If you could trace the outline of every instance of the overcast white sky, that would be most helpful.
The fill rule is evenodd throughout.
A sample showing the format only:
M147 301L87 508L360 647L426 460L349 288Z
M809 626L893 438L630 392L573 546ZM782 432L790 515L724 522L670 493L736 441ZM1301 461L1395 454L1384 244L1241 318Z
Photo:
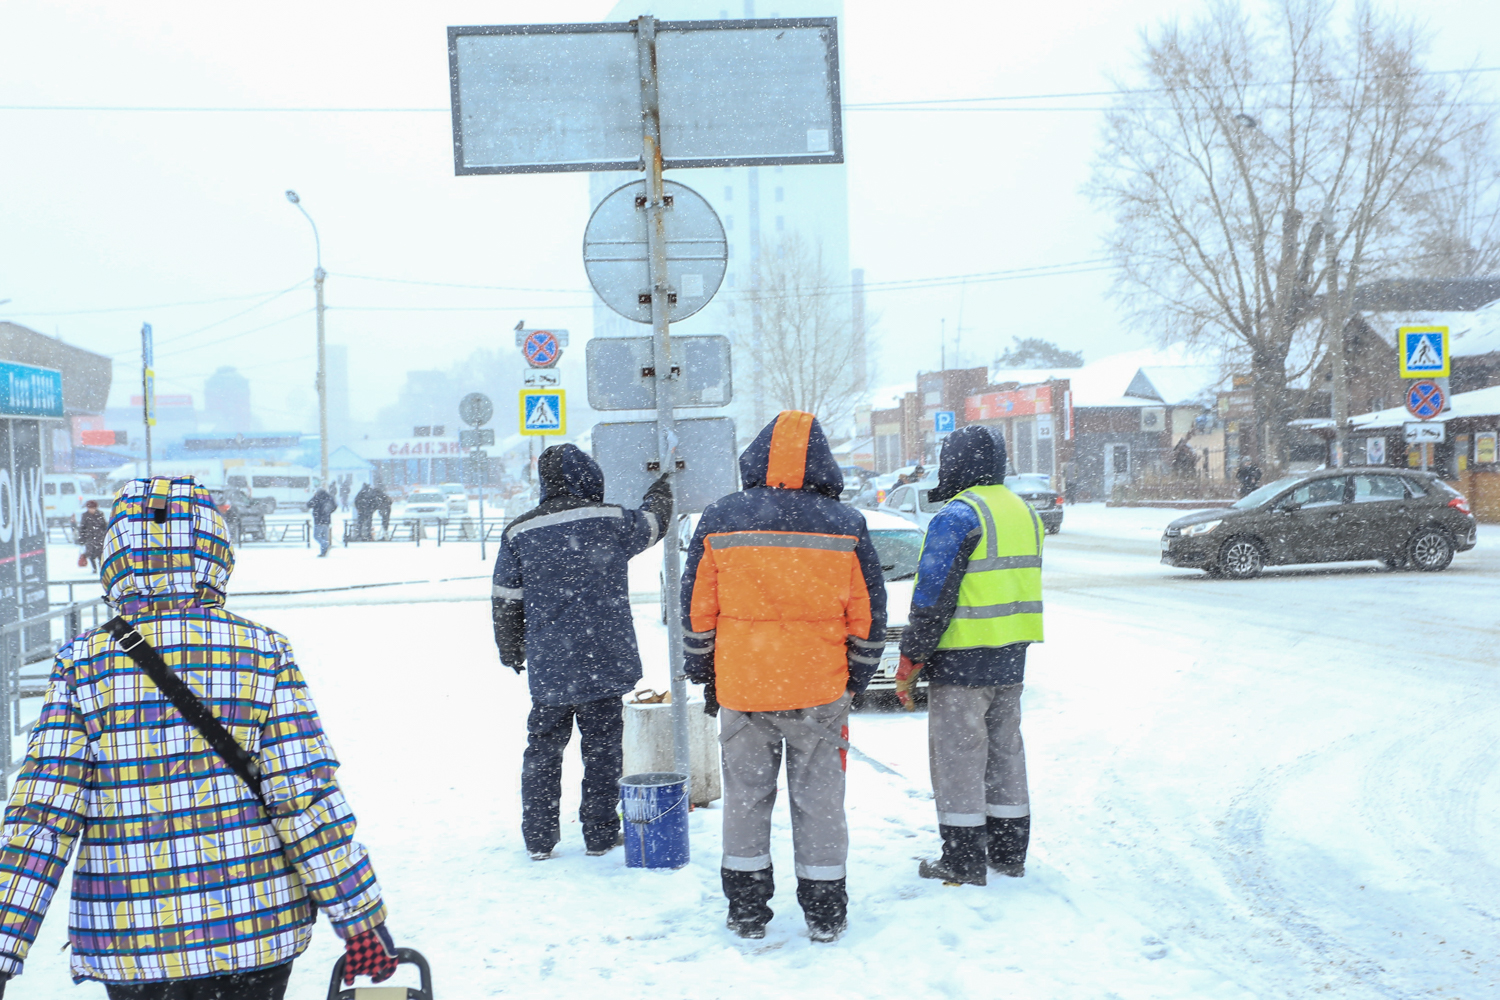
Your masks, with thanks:
M585 174L455 178L447 112L391 114L274 114L0 110L0 300L0 315L117 358L116 401L134 386L140 323L148 319L157 330L159 391L201 394L203 378L221 364L236 364L252 378L257 407L269 425L292 425L313 394L312 287L263 301L309 276L314 255L310 230L281 192L295 187L320 226L328 285L330 342L350 345L353 416L366 419L393 398L408 369L446 367L478 346L508 344L517 319L586 332L591 324L579 246L587 211ZM218 106L447 108L446 25L599 20L613 0L217 4L6 1L0 5L0 105ZM1096 111L852 112L846 117L852 262L871 282L1098 260L1103 223L1080 193L1100 126ZM845 102L1090 91L1107 87L1105 73L1129 69L1140 27L1202 9L1196 0L1077 0L1067 3L845 1ZM1106 298L1107 272L877 295L882 382L937 366L939 322L963 326L962 357L983 364L1013 335L1041 335L1094 357L1151 343L1153 330L1127 327ZM1425 19L1435 36L1432 67L1500 64L1500 4L1492 0L1427 0L1397 6ZM478 291L361 280L349 275L512 287L517 291Z

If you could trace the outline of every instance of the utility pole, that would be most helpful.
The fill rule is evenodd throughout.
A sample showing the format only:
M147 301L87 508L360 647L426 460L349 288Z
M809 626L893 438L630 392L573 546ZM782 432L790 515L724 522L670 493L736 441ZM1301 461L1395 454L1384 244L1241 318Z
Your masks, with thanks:
M288 200L301 211L312 227L315 239L316 261L314 276L316 303L317 352L317 367L316 386L319 404L320 454L320 481L325 488L329 482L328 458L329 454L325 334L324 280L327 275L321 265L321 250L320 239L315 222L300 202L300 198L294 190L287 190L285 194Z
M1346 452L1346 426L1349 415L1344 328L1348 321L1339 287L1339 275L1335 232L1329 213L1325 212L1324 218L1325 230L1324 234L1328 285L1325 301L1325 321L1328 325L1330 338L1329 351L1331 373L1331 414L1334 425L1334 462L1337 468L1348 464ZM1352 285L1349 291L1352 299Z
M155 422L154 411L154 358L152 325L144 322L141 330L142 346L143 425L144 430L146 469L147 478L152 477L152 428Z

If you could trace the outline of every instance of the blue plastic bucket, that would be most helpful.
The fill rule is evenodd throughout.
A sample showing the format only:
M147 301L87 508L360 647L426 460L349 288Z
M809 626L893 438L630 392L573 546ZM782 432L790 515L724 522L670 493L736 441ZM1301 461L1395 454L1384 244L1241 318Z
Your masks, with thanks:
M678 772L651 772L624 776L620 782L627 868L678 869L689 863L688 813L688 777Z

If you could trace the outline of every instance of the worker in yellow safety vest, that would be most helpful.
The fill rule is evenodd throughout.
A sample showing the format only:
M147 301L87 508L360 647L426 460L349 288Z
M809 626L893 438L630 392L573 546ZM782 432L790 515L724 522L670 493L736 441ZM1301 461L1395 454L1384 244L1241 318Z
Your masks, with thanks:
M942 858L920 863L919 875L952 883L986 885L986 867L1015 878L1023 875L1030 834L1030 807L1020 723L1020 705L1027 644L1043 640L1041 572L1043 526L1031 508L1004 485L1006 446L998 430L972 424L947 437L941 453L938 486L928 492L930 501L946 503L927 528L907 627L902 634L896 693L908 710L915 709L919 673L928 686L930 764L942 843Z

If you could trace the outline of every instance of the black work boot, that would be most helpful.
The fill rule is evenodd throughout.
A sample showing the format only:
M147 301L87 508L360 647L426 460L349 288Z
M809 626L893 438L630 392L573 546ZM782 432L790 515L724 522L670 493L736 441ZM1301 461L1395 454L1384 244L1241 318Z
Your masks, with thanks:
M1023 877L1025 872L1025 861L1029 845L1030 815L1022 817L1012 818L989 817L987 821L988 839L988 866L997 873L1013 877Z
M847 896L845 879L827 880L818 880L798 878L797 901L802 906L809 930L809 937L816 942L833 942L847 929Z
M922 861L919 866L919 875L924 878L937 879L950 884L961 884L986 885L985 853L986 828L981 826L971 827L960 827L939 825L943 846L942 857L936 861Z
M727 927L743 938L757 939L764 938L766 925L774 914L767 904L774 893L773 869L768 867L759 871L747 872L721 869L722 886L729 903L728 910Z

